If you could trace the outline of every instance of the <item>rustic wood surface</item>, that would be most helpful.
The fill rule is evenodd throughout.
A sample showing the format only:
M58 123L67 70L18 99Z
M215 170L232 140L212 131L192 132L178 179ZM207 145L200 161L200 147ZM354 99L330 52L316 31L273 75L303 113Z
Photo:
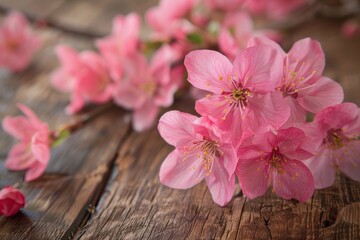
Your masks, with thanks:
M8 218L0 217L0 239L181 239L360 239L360 184L338 173L335 185L326 189L316 191L312 199L304 203L282 200L270 191L265 196L252 200L245 198L238 187L232 201L222 208L213 203L204 182L187 191L167 188L159 183L158 174L161 163L172 148L162 140L155 127L146 133L134 133L129 124L129 113L116 107L111 107L72 136L64 143L52 151L52 157L46 172L40 179L30 183L22 183L23 173L7 171L4 167L4 160L13 143L12 138L0 130L0 187L17 183L27 197L27 206L18 215ZM25 103L53 128L72 119L63 112L69 97L52 89L49 83L49 73L59 65L52 49L56 44L66 43L78 49L93 48L93 37L105 35L111 30L111 18L119 13L126 13L134 10L144 12L147 7L156 4L154 0L119 1L113 0L100 1L70 0L0 0L0 9L15 9L24 11L34 19L45 19L52 23L49 27L36 30L44 40L44 47L38 52L32 65L24 72L17 74L0 73L0 119L9 114L14 115L19 113L15 106L17 102ZM315 17L284 34L286 48L296 40L309 36L321 42L327 57L326 75L338 81L344 88L346 100L360 104L360 38L346 39L340 35L341 20ZM187 112L192 112L194 102L183 97L172 107Z

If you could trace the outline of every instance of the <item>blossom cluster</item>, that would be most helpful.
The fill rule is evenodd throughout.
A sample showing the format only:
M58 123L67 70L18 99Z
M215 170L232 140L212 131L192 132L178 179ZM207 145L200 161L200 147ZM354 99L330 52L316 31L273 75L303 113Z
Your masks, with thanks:
M40 48L41 44L40 38L33 32L27 20L21 13L17 12L12 12L5 17L1 23L0 28L0 68L4 68L14 72L18 72L24 70L30 63L32 59L34 53Z
M233 62L219 52L208 50L198 50L190 52L185 59L185 64L188 74L188 81L194 86L209 93L205 97L196 101L195 108L200 117L176 111L167 112L161 117L158 127L161 136L175 148L163 162L160 172L160 181L167 186L180 189L187 189L205 179L214 201L220 205L224 205L232 199L236 175L244 195L251 199L264 195L270 186L276 194L285 199L294 199L304 202L312 196L315 188L320 189L330 186L334 183L336 170L339 169L349 177L360 182L360 110L354 103L343 103L343 90L338 83L322 75L325 63L324 54L319 43L309 38L303 39L295 43L288 53L284 52L278 44L266 38L254 37L248 43L247 47L238 53ZM306 122L307 113L315 114L313 122Z
M251 14L257 15L262 14L277 19L282 18L297 8L307 4L307 0L299 0L289 1L285 4L281 1L254 1L238 0L222 1L204 0L200 1L190 0L179 1L161 0L158 6L148 9L145 15L146 22L152 30L148 39L142 40L140 36L141 20L139 14L131 13L126 16L117 16L113 21L112 34L97 40L95 44L98 51L84 51L79 53L70 47L63 45L57 46L55 51L61 65L51 76L51 83L57 90L71 94L70 102L65 111L70 114L79 113L86 103L100 104L113 100L118 106L132 111L132 126L137 131L142 131L148 129L155 123L160 108L172 106L175 92L183 87L185 70L181 63L186 53L194 49L215 45L231 59L235 58L236 53L245 48L249 39L254 36L266 36L278 42L281 38L280 34L272 30L264 29L255 29L252 19Z

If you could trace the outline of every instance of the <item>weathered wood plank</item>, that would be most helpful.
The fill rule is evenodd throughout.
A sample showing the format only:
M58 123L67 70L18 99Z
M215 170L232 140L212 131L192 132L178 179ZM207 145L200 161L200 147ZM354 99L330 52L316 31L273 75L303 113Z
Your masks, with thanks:
M44 175L39 179L30 183L22 183L23 173L10 173L3 166L7 154L13 142L11 138L1 128L0 133L0 187L10 184L20 183L20 188L27 197L27 204L20 214L10 218L0 218L0 239L57 239L66 238L72 234L89 213L88 208L90 204L95 205L100 193L107 178L117 151L123 139L129 133L129 125L124 119L127 113L113 106L103 113L103 117L96 118L74 134L64 143L52 152L52 157ZM32 65L23 73L8 75L2 75L0 81L0 119L9 114L14 115L19 113L14 104L20 102L29 106L37 113L42 120L49 122L52 128L57 127L62 123L68 122L71 118L64 114L64 108L68 102L68 97L51 89L49 82L49 74L59 64L53 52L54 45L60 42L70 44L75 47L88 49L92 47L92 42L78 38L64 36L60 32L47 29L39 32L44 40L44 46L37 55Z
M20 10L26 13L34 19L44 19L48 21L51 26L92 37L99 37L111 33L112 21L115 16L119 14L126 14L132 11L136 11L142 14L150 7L155 5L159 2L156 0L144 1L146 0L121 1L107 0L100 1L92 0L75 0L71 1L67 0L58 0L54 1L38 0L0 0L0 7L7 9L15 9Z
M99 203L94 214L86 225L76 233L75 239L284 239L284 237L291 239L360 239L360 226L358 218L360 213L360 184L339 173L335 185L326 189L316 191L312 199L305 203L282 200L270 191L263 197L252 200L243 197L238 188L234 198L228 205L222 208L213 203L204 183L198 185L192 189L186 190L174 190L161 185L158 179L158 173L162 162L172 148L162 141L156 129L142 135L133 133L122 146L106 190ZM360 104L359 94L360 70L355 63L360 62L358 39L347 40L342 38L340 34L340 23L319 19L315 19L288 33L286 38L288 47L298 39L309 36L319 40L322 44L327 57L327 66L325 75L329 76L340 82L344 87L346 99ZM185 111L191 110L187 103L182 102L177 105Z

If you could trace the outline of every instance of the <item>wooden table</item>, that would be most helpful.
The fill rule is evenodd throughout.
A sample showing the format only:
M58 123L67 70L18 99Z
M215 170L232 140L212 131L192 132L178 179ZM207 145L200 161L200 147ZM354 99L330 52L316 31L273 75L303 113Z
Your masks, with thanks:
M7 171L4 167L4 160L13 143L12 138L0 130L0 187L20 182L20 189L27 195L27 204L20 214L10 218L0 217L0 239L143 239L341 239L360 239L360 184L338 173L335 185L327 189L316 191L313 197L305 203L283 200L269 191L265 196L252 200L246 199L238 187L232 201L222 208L214 204L204 182L189 190L174 190L160 184L158 174L161 163L172 148L162 140L155 128L140 134L133 131L129 124L129 113L119 108L112 107L72 136L64 143L53 151L49 165L43 177L31 183L22 183L23 173ZM20 114L14 105L19 102L26 104L53 128L72 119L63 112L69 97L52 89L49 84L49 73L59 65L52 49L59 43L66 43L78 49L93 49L93 38L109 33L113 16L119 13L126 13L132 10L143 12L157 1L75 0L0 0L0 9L15 8L24 11L32 17L49 19L50 27L37 30L44 40L44 46L38 53L31 67L22 73L0 76L0 117ZM285 45L289 46L298 39L309 36L321 42L327 57L326 75L341 83L346 95L345 99L360 104L360 38L346 39L340 35L341 21L315 17L285 34ZM181 98L173 108L191 112L194 102Z

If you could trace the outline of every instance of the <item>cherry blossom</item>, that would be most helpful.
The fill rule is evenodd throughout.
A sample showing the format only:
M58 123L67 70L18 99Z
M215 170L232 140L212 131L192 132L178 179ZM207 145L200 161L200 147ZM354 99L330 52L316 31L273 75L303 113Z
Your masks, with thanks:
M269 132L261 134L257 134L245 140L238 151L239 160L236 172L239 180L240 185L244 194L251 199L261 196L265 193L271 184L274 192L281 197L285 199L289 199L293 198L303 202L310 198L314 191L314 180L310 170L306 166L302 161L309 158L313 155L302 148L302 144L306 141L308 141L303 131L297 128L280 129L276 132Z
M204 179L211 193L213 200L218 204L222 206L231 200L234 189L234 173L237 161L235 152L231 144L224 142L221 135L221 130L207 119L201 118L188 114L175 111L171 111L164 114L159 121L158 129L163 139L176 148L167 156L162 165L160 171L160 182L167 186L178 189L187 189L192 187Z
M25 69L30 63L35 52L39 49L40 45L40 40L38 36L32 31L26 18L19 12L10 12L5 18L1 24L0 29L0 67L3 67L15 72L21 71Z
M305 162L311 170L314 176L315 182L315 187L319 189L331 186L334 182L335 178L335 174L338 169L344 173L353 180L360 181L360 110L354 103L345 103L333 106L324 109L315 116L314 121L307 126L306 131L311 139L312 147L315 148L315 156Z
M13 117L8 116L3 119L2 125L4 130L20 142L13 146L9 153L5 163L6 167L11 170L26 170L25 181L31 181L41 176L46 168L50 157L50 144L51 146L50 132L47 124L39 120L37 116L28 108L21 104L17 104L18 108L26 115Z
M180 55L176 46L164 45L154 54L149 65L147 62L145 56L139 53L133 56L127 60L126 74L128 78L123 80L118 83L113 95L115 102L119 105L125 108L133 111L132 123L135 130L140 131L147 129L153 125L157 116L160 107L167 107L172 105L174 93L177 91L182 84L184 71L182 66L172 68L171 64L179 59Z
M124 58L137 52L139 45L139 36L141 20L139 15L135 13L131 13L126 16L119 15L114 18L113 23L112 34L96 41L96 45L104 58L109 69L110 75L115 81L119 81L122 77L123 71L123 62Z
M185 66L188 72L188 81L197 88L211 92L207 97L197 101L195 108L197 112L215 119L222 128L227 130L231 129L233 136L241 137L243 126L248 126L255 131L265 131L278 128L287 121L289 114L289 107L281 102L281 96L272 93L276 83L271 77L270 71L273 64L278 64L280 59L275 50L266 46L257 46L244 49L237 56L233 64L223 55L217 52L209 50L200 50L194 51L188 54L185 59ZM274 72L273 77L277 77L282 73L278 71L278 76Z
M245 1L244 5L246 9L255 14L260 14L265 15L273 19L279 20L289 16L289 14L302 7L309 3L309 0L243 0Z
M222 23L218 39L218 43L221 51L227 56L231 59L235 59L240 50L246 48L249 40L254 36L265 36L273 38L273 40L279 40L280 36L277 32L268 30L266 31L255 31L252 20L249 14L245 12L237 11L239 12L229 12L225 17Z
M19 212L20 209L24 207L25 203L25 197L21 191L11 186L8 186L1 189L0 194L0 215L8 216L12 216Z
M71 48L60 44L56 49L57 55L62 65L58 69L54 71L51 77L52 85L57 89L61 91L71 93L71 102L66 110L68 114L73 114L81 110L87 102L96 103L103 103L108 101L111 99L114 86L112 81L108 73L107 67L102 57L94 52L86 51L79 54Z
M184 0L180 1L166 0L161 0L159 5L151 8L147 10L145 17L147 22L155 32L154 36L152 36L156 39L165 40L172 38L184 39L188 33L193 31L194 27L185 17L191 10L194 6L196 2L195 0Z
M289 121L290 126L294 124L305 122L306 111L315 113L329 106L342 103L344 96L342 87L336 82L329 78L322 76L325 65L325 58L319 42L308 38L297 41L293 46L288 53L285 53L278 44L266 38L256 37L249 41L249 46L260 45L264 45L271 46L279 52L283 58L283 63L277 67L283 71L283 75L277 79L277 83L276 90L283 95L283 99L291 108L291 113Z

